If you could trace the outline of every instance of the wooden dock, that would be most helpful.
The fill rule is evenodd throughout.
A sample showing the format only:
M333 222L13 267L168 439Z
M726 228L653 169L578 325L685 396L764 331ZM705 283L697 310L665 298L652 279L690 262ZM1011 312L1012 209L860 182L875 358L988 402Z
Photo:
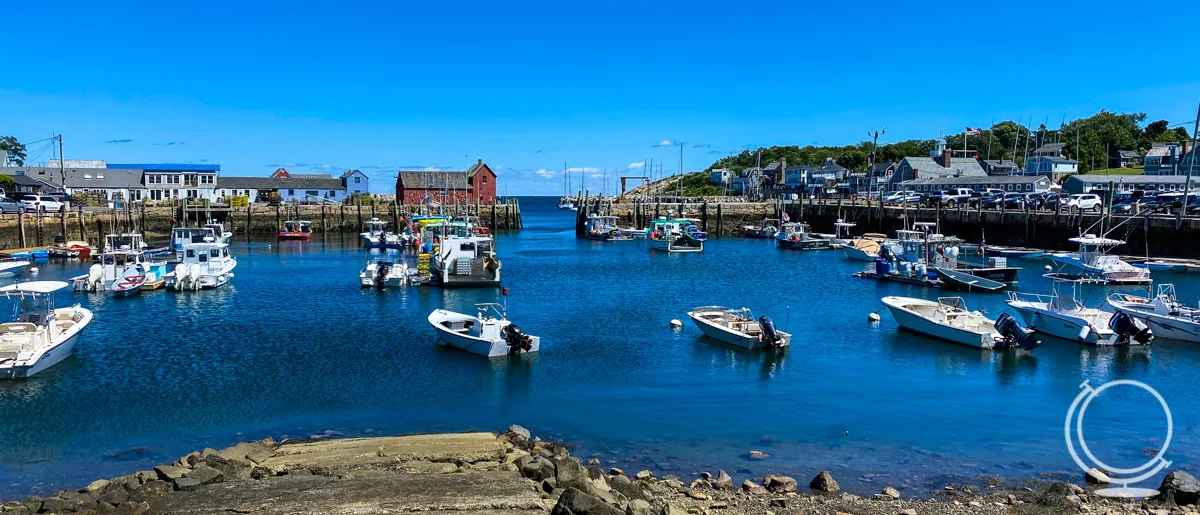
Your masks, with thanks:
M32 247L12 249L7 249L0 251L0 258L11 258L13 254L18 254L26 252L30 252L40 250L47 251L48 247L43 246L41 247Z

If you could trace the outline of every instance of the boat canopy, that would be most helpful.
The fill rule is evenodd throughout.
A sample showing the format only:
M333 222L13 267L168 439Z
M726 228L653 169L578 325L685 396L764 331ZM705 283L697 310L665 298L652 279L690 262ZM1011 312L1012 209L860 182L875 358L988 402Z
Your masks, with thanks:
M68 283L60 281L30 281L0 287L0 293L7 294L17 293L18 294L48 294L59 290L68 287Z
M1094 246L1115 246L1124 244L1125 241L1102 237L1090 234L1086 234L1079 237L1070 238L1069 241L1077 243L1081 245Z

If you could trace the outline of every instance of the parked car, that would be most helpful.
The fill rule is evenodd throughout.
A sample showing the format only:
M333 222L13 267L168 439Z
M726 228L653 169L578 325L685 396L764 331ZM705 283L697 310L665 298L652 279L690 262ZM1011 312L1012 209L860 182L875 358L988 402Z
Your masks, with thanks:
M1111 206L1110 211L1112 214L1127 215L1132 215L1140 213L1146 206L1144 201L1141 199L1128 198Z
M975 193L971 188L954 188L947 190L943 190L937 200L943 204L949 204L968 203L970 199Z
M995 209L999 207L1003 201L1004 197L1002 193L998 194L994 193L992 194L985 195L981 198L980 202L985 209Z
M1045 209L1050 210L1054 210L1058 209L1058 205L1061 201L1065 207L1069 200L1069 195L1057 192L1049 192L1043 195L1043 201L1042 203Z
M1098 195L1089 193L1087 194L1081 194L1071 195L1063 207L1068 210L1077 211L1098 211L1101 209L1102 201Z
M1184 202L1184 192L1171 192L1160 194L1155 198L1157 210L1165 213L1172 214L1176 213L1183 208ZM1200 202L1200 195L1196 194L1187 194L1187 204L1189 207Z
M26 209L23 204L7 197L0 197L0 212L7 214L23 213Z
M1005 194L1002 200L1003 206L1005 210L1018 209L1024 209L1027 202L1027 197L1025 193L1017 192L1010 192Z
M1004 195L1005 191L1001 189L997 188L986 188L979 192L983 195L989 195L1000 196Z
M911 191L897 191L889 194L884 197L884 202L893 203L918 203L923 199L923 195L919 193Z
M46 195L25 194L22 198L21 202L28 211L54 212L58 212L64 208L64 204L60 202L53 197Z

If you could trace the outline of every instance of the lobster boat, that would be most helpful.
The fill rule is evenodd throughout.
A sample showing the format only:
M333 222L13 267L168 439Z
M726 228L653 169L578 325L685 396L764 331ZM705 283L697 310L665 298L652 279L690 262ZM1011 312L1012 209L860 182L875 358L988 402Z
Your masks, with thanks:
M775 349L786 349L790 344L792 335L777 329L772 321L766 316L755 318L748 308L732 309L716 306L695 307L694 309L686 314L706 336L734 345L748 349L770 348Z
M830 240L816 236L808 231L808 224L797 222L783 224L781 231L775 235L776 244L777 248L791 249L796 250L823 250L832 248Z
M540 344L540 337L525 334L520 327L507 320L505 307L497 303L482 303L474 305L478 314L472 315L458 313L442 309L435 310L428 317L428 321L435 331L439 344L454 347L475 354L491 358L538 352Z

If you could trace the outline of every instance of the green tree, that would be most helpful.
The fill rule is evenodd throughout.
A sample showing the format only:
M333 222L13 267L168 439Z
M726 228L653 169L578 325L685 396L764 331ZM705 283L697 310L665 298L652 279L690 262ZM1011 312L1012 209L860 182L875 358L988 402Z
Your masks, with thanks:
M21 144L14 136L4 136L0 138L0 151L6 151L11 161L18 166L24 166L25 160L27 156L25 145Z

